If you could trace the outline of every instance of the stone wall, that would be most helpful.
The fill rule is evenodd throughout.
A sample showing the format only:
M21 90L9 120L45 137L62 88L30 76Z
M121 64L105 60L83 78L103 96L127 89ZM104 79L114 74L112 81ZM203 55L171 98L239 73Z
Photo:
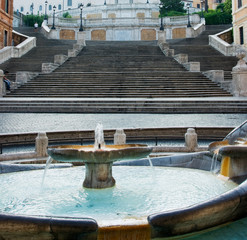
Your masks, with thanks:
M156 30L154 29L142 29L141 32L141 40L148 41L156 40Z
M186 38L186 27L182 28L174 28L172 31L172 37L173 39Z
M225 32L217 36L219 37L219 38L228 43L231 44L233 43L233 36L232 31L227 31L229 32Z
M106 31L104 30L95 30L91 31L91 40L104 40L102 41L106 40Z
M71 40L75 40L75 31L73 30L66 29L62 29L60 32L60 39Z

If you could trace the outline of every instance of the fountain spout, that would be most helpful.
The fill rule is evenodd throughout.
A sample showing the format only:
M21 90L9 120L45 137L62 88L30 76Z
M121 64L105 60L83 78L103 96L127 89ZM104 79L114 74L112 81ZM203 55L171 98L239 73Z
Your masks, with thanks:
M95 130L95 140L94 145L80 146L82 145L70 145L50 147L48 149L48 154L54 159L58 161L67 162L85 162L85 178L83 183L83 187L96 189L107 188L113 187L115 184L115 180L112 175L112 166L115 161L127 160L140 159L148 156L151 152L153 148L142 144L132 144L110 145L105 145L104 139L103 128L102 124L98 124Z
M95 129L95 140L94 145L95 149L104 149L105 145L104 138L103 125L100 123L98 123Z

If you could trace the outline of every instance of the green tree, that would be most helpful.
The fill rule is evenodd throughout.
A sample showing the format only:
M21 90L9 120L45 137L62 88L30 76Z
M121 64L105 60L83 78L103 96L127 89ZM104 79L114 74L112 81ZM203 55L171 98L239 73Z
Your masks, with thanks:
M33 27L35 23L36 21L40 27L44 19L44 15L38 16L40 15L25 15L23 18L25 25L28 26Z
M160 7L160 14L161 16L165 16L171 11L180 12L184 13L185 12L184 7L184 5L182 1L180 0L161 0Z
M224 9L223 7L224 12L226 12L228 14L232 14L232 0L226 0L224 4Z

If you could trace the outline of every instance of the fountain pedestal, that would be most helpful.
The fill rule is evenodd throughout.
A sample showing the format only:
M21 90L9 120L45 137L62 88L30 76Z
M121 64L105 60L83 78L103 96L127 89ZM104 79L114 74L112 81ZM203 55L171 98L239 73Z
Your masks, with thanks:
M115 184L115 180L112 175L112 163L86 163L88 162L85 163L86 171L85 178L83 183L83 187L88 188L93 188L97 189L108 188L113 187Z

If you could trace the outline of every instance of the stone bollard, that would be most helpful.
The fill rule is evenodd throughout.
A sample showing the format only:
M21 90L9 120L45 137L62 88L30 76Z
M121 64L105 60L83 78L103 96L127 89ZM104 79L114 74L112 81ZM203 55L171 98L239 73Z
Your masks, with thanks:
M195 151L198 146L197 141L197 135L194 128L188 128L186 133L185 136L185 145L187 148L189 152L191 152Z
M2 96L6 94L5 82L4 84L3 80L4 73L1 69L0 71L0 97L4 97Z
M237 56L239 59L238 63L237 64L232 70L232 78L233 76L232 83L232 91L235 97L247 97L247 66L245 61L244 58L246 55L246 54L243 50L242 52L240 51L237 55Z
M81 31L80 33L80 30L77 34L77 44L81 45L82 46L86 46L86 35L85 31Z
M116 131L114 135L114 145L121 145L126 144L126 134L125 134L123 129L116 129Z
M166 43L166 31L158 31L158 45L164 43Z
M40 132L36 138L35 145L35 150L37 154L37 157L46 157L48 156L47 152L48 142L48 137L47 137L45 132Z

